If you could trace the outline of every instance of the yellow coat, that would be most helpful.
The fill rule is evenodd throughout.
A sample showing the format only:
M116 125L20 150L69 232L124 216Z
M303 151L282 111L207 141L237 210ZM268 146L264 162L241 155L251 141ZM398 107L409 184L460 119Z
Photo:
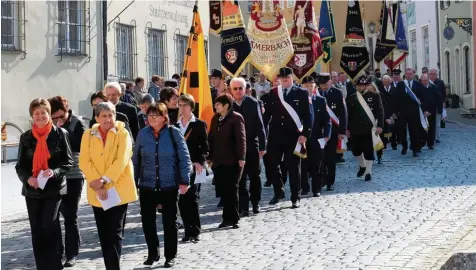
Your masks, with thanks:
M121 204L125 204L138 200L136 185L135 187L133 167L131 159L132 155L132 141L124 123L116 120L115 126L109 130L107 135L106 144L104 145L98 128L100 124L95 124L92 128L85 131L82 137L79 159L79 166L84 175L88 183L87 189L88 203L93 206L97 207L101 207L95 191L89 187L89 183L94 180L102 178L108 181L104 186L107 190L115 186L121 200Z

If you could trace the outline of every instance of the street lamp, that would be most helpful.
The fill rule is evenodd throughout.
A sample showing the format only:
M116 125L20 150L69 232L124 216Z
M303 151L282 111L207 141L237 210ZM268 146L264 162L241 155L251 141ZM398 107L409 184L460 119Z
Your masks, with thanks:
M370 21L368 25L370 34L374 34L376 31L376 23L372 21Z

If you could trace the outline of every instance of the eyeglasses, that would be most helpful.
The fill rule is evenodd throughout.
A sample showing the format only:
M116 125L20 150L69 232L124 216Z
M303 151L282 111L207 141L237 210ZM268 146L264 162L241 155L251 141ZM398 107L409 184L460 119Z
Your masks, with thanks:
M146 116L152 119L156 119L156 118L161 116L162 115L153 114L149 114Z
M63 115L56 117L52 118L53 121L57 121L58 120L66 118L65 117L65 115Z
M234 87L231 89L235 91L239 90L243 90L245 88L241 87Z

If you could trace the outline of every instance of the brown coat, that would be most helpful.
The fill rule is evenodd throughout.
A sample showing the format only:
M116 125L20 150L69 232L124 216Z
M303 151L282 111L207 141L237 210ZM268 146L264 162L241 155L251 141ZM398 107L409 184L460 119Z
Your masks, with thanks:
M211 126L208 138L210 147L210 153L209 158L213 163L214 168L219 165L237 165L239 160L245 160L246 150L246 137L244 120L242 116L238 113L232 111L219 123L220 114L216 114L212 119Z

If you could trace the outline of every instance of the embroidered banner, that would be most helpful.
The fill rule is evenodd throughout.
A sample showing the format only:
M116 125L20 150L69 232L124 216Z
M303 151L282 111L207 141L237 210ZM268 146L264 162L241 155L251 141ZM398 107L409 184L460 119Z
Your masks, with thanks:
M280 1L274 0L261 0L253 1L253 5L248 26L248 36L250 40L252 49L251 54L251 63L265 75L269 79L273 79L277 74L280 68L286 66L293 56L294 50L280 5Z
M389 56L396 46L395 35L391 19L391 15L388 10L385 1L382 1L380 24L379 35L377 39L376 47L374 53L374 58L377 63L379 63Z
M209 14L210 28L210 32L215 35L219 35L222 29L222 6L221 1L209 1Z
M334 25L334 20L331 5L329 1L323 0L321 3L320 15L319 26L319 32L322 44L323 50L323 59L322 59L324 63L328 63L332 58L332 47L331 49L332 44L336 42L335 30Z

